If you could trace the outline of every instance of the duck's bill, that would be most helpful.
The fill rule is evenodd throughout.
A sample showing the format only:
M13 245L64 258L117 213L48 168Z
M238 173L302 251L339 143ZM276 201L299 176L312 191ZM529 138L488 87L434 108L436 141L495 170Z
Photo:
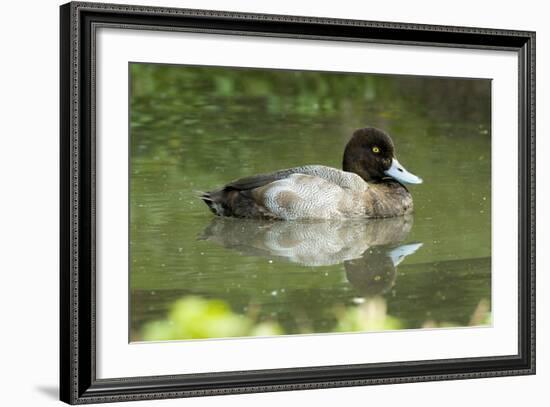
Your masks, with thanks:
M412 244L407 244L399 246L400 247L395 248L388 253L388 255L391 259L395 268L399 264L408 256L416 252L423 244L421 243L410 243Z
M391 167L385 171L385 174L395 179L400 182L404 183L413 184L419 184L423 182L422 179L413 174L409 172L395 159L393 159Z

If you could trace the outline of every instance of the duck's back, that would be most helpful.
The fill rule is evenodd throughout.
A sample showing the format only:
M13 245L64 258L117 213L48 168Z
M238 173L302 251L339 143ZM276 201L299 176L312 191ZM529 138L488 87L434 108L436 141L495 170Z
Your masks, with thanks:
M282 170L272 173L243 178L232 182L217 190L203 194L202 198L214 213L221 216L286 219L325 218L332 218L358 216L365 212L361 204L361 199L357 200L357 194L363 193L368 187L367 183L356 174L321 165L310 165Z

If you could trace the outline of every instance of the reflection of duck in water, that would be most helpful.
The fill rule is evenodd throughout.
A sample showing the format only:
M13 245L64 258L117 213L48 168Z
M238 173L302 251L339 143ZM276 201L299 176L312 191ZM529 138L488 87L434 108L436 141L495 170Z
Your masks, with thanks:
M344 262L344 267L346 271L346 278L355 289L363 296L368 297L382 294L391 288L395 283L397 275L397 267L407 256L413 254L422 246L421 242L401 245L383 245L370 248L364 253L362 257Z
M340 219L358 217L381 218L398 216L411 213L413 209L412 197L403 183L417 184L423 182L420 178L408 172L396 159L394 145L389 135L375 128L365 128L355 131L345 148L343 162L343 170L320 165L309 165L276 171L272 173L256 175L236 180L216 190L202 194L201 198L215 215L235 217L293 220L300 219Z
M412 216L385 219L358 219L319 221L299 221L285 222L254 220L242 220L227 218L214 218L204 231L201 238L238 251L245 255L282 259L307 266L325 266L343 263L348 281L360 292L369 295L385 291L395 280L396 267L407 256L414 252L423 244L419 243L400 245L412 228Z

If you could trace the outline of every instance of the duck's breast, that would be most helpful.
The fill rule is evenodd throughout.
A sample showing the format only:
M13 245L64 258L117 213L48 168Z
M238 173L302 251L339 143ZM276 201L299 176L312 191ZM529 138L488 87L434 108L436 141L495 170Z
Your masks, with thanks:
M366 216L371 217L382 218L406 215L413 212L413 202L412 197L408 190L402 185L396 181L389 181L382 183L370 185L364 196L365 202Z

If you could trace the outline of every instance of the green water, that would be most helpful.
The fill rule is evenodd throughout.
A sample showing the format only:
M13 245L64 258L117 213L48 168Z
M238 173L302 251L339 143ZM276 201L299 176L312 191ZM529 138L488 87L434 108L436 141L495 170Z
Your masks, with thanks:
M423 77L238 69L131 64L130 169L130 338L134 340L186 338L154 332L155 326L173 324L175 303L181 299L216 300L225 307L223 313L248 321L250 327L268 323L272 331L243 331L234 335L323 333L341 331L482 325L490 323L491 283L491 176L490 81ZM424 184L411 186L416 212L409 218L320 222L270 222L216 218L195 195L240 177L305 164L322 164L340 168L343 148L354 129L369 125L386 130L394 140L399 161L411 172L423 178ZM195 318L208 322L208 310L202 311ZM216 336L232 336L231 332L217 329Z

